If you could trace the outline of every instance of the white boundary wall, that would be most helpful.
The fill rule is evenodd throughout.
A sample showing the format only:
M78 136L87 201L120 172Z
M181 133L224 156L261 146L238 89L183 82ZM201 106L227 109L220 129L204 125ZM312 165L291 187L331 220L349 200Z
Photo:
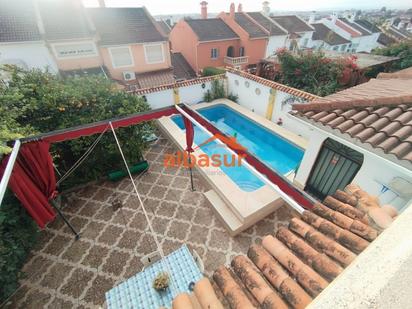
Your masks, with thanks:
M211 89L211 81L207 81L202 84L196 84L187 86L183 86L179 87L179 95L181 103L186 103L191 105L203 102L203 98L206 91ZM168 89L146 94L145 96L148 102L152 109L160 108L172 105L174 104L174 89ZM204 88L201 86L204 85Z

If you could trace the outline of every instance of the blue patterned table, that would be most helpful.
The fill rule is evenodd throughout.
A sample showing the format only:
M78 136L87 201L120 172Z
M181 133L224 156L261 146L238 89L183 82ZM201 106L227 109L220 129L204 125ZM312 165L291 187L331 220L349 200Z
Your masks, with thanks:
M203 277L194 259L190 253L186 245L185 245L164 258L162 261L158 261L117 286L106 292L107 307L111 309L116 308L157 309L162 306L170 309L174 297L179 293L184 292L189 292L189 283L198 281ZM159 272L169 272L171 283L166 291L162 292L157 292L152 286L154 279Z

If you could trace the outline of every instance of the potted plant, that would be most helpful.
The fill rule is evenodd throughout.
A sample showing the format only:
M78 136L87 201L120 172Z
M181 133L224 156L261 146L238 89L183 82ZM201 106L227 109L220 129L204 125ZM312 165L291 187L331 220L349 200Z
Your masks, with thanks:
M157 275L153 282L153 287L156 291L160 292L164 291L169 287L170 279L169 274L166 272L162 272L158 274Z

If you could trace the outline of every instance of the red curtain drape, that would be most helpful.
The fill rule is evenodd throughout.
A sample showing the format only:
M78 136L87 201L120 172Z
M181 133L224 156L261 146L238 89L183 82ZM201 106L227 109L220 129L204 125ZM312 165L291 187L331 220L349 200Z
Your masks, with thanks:
M188 119L186 117L182 116L183 118L186 131L186 142L187 146L186 151L188 151L190 153L194 151L192 147L193 146L194 134L194 128L192 122Z
M49 152L50 143L43 141L25 143L21 147L9 181L9 187L14 193L39 226L40 228L44 228L46 224L55 218L55 211L48 201L56 196L56 182L53 165L52 158ZM0 168L0 177L2 177L10 156L6 156L2 161Z

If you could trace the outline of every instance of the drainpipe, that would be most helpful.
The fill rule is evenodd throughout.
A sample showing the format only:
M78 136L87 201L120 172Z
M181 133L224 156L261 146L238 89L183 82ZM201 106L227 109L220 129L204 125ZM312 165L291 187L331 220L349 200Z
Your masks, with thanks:
M0 183L0 208L6 190L7 188L8 183L11 176L12 172L21 144L20 140L16 140L9 158L7 165Z

